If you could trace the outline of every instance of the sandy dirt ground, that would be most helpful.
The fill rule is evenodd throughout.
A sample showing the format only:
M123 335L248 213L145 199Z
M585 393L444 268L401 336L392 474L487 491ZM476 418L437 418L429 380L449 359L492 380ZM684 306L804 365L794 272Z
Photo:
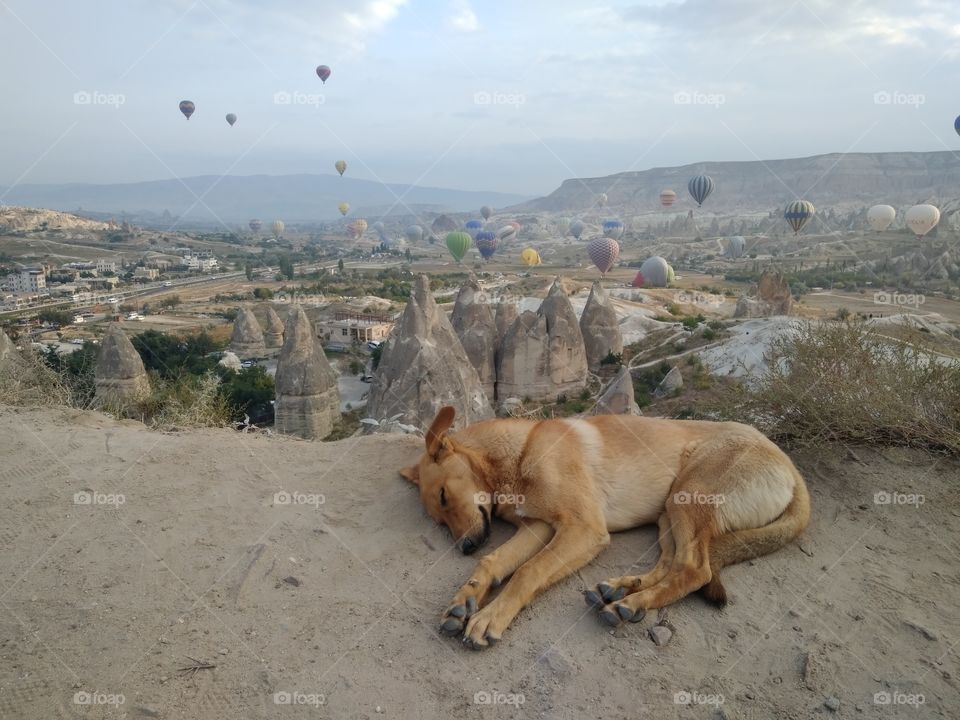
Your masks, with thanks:
M419 454L421 440L404 436L378 436L326 444L216 430L160 434L89 411L0 408L0 531L4 550L0 564L0 717L45 720L57 718L758 718L953 718L960 704L956 642L960 641L960 518L957 461L908 450L824 447L794 455L813 492L813 522L800 541L773 555L724 570L731 605L719 612L694 595L669 608L667 621L676 631L668 645L658 648L647 635L654 617L610 631L584 605L582 591L602 579L656 563L653 528L618 534L607 551L523 610L497 647L478 653L436 633L439 616L476 561L457 553L446 530L433 524L420 507L417 493L395 473ZM501 526L492 541L508 536Z

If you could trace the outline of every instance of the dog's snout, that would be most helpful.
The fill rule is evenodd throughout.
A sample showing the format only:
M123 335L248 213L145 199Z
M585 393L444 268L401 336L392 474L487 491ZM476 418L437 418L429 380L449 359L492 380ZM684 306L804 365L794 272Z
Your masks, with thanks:
M461 542L461 550L464 555L469 555L473 553L478 549L479 545L475 541L470 538L464 538Z

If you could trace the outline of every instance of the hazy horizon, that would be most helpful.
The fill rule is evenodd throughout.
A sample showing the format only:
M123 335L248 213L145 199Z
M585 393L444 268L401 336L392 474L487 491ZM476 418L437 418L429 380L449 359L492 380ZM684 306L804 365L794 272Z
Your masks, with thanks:
M251 0L162 0L117 6L96 0L85 5L4 0L0 36L8 58L7 97L17 112L5 114L0 185L74 182L108 184L208 175L332 174L335 159L347 160L349 177L392 183L539 196L549 193L564 180L707 161L746 161L849 152L924 152L960 149L952 120L960 111L952 90L960 76L960 7L932 0L906 8L892 2L711 3L705 0L668 3L610 2L600 6L536 0L518 6L450 1L383 0L351 3L284 0L263 8ZM197 105L189 122L177 108L185 98ZM321 62L333 68L325 86L314 73ZM223 118L229 111L239 116L233 128Z

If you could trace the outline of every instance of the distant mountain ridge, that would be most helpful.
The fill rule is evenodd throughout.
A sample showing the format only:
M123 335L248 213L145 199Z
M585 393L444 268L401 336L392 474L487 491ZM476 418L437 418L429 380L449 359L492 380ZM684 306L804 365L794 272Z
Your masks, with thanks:
M502 207L524 201L527 197L515 194L479 191L470 191L392 184L332 175L299 175L205 176L122 184L32 184L0 189L5 204L48 208L60 211L119 216L124 213L139 223L163 216L183 219L181 223L246 223L254 217L269 221L278 218L290 223L328 222L339 219L338 204L345 201L351 205L351 217L380 217L393 206L392 215L426 212L477 212L482 205Z
M635 213L660 210L659 193L666 188L677 192L677 201L668 211L675 212L698 208L687 190L688 179L699 174L708 174L717 186L703 205L703 212L758 212L781 208L794 199L806 199L818 206L846 209L881 203L901 206L927 202L941 206L960 198L960 153L943 152L834 153L794 159L724 162L700 162L683 166L622 173L596 178L568 179L550 195L520 204L513 210L527 212L581 213L590 210L599 214ZM608 196L608 210L596 210L596 199L603 192Z

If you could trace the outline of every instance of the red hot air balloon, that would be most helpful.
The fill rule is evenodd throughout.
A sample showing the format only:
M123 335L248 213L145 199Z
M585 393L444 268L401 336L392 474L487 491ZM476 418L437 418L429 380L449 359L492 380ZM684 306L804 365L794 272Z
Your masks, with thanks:
M321 80L324 84L331 75L331 70L328 66L324 65L319 65L316 69L316 73Z
M618 242L612 238L602 237L597 237L588 244L587 251L591 260L597 267L603 275L611 269L616 263L620 253L620 247Z
M189 120L191 116L195 111L195 105L192 101L184 100L179 103L179 109L182 114Z

